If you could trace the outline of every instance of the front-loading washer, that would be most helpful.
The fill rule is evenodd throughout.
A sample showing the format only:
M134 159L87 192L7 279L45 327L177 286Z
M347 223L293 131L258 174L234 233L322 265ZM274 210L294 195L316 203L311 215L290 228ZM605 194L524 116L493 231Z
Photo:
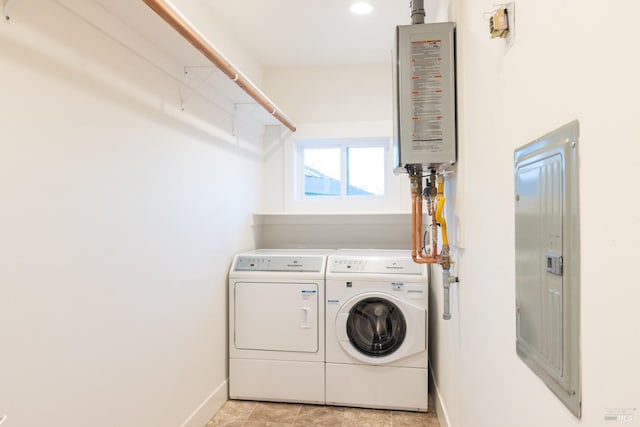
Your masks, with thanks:
M342 249L329 256L326 277L326 403L336 405L421 411L428 411L428 358L427 337L428 275L426 265L413 263L410 251L392 250L364 250Z
M272 250L262 249L235 255L229 274L229 398L237 399L316 403L324 404L325 400L324 375L324 317L325 273L327 258L332 250Z

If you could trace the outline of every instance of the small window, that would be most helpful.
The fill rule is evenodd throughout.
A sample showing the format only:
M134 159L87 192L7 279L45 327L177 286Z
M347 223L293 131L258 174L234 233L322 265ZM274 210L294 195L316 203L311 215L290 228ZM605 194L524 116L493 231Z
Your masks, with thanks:
M387 168L387 149L388 141L381 139L349 139L345 140L324 140L302 141L298 142L298 195L305 198L316 198L331 197L335 198L352 197L373 197L385 195Z
M304 170L304 196L341 196L341 151L339 147L328 147L326 148L303 148L302 151Z

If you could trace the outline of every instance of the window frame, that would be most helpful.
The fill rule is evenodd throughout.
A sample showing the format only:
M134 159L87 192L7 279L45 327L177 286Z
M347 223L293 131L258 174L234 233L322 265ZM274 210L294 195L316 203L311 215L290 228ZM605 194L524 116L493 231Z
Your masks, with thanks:
M294 189L295 199L304 203L317 203L346 202L356 200L386 200L389 196L389 178L392 171L390 162L391 148L391 139L387 137L347 137L343 138L331 138L305 139L295 141ZM340 148L340 195L313 196L305 194L305 175L304 150L316 148ZM383 177L383 194L379 195L348 194L348 159L347 152L349 148L383 148L383 162L384 166Z

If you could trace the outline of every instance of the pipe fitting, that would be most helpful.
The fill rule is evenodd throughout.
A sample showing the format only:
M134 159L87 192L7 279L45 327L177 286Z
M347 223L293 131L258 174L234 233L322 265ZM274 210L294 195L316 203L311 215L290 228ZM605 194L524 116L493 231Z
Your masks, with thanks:
M449 269L443 269L443 274L442 278L443 288L443 313L442 318L445 320L451 320L450 305L450 289L452 284L458 282L458 276L452 276Z
M449 245L444 245L443 244L441 253L442 257L441 265L443 269L443 271L449 271L451 266L451 260L449 250Z
M435 169L432 169L429 178L429 183L430 195L433 199L434 198L436 197L438 193L437 182L437 177Z
M420 177L413 175L410 178L410 187L412 192L415 193L420 193L422 192L421 187L421 181Z
M411 20L412 24L424 24L425 17L424 2L423 0L411 0Z

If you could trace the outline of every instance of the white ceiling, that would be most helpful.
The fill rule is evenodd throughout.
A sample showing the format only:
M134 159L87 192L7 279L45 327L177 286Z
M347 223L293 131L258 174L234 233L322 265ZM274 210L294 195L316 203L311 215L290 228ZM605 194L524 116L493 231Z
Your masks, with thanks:
M349 13L349 6L357 0L205 0L218 20L222 21L244 47L248 49L261 64L268 67L287 66L312 66L373 63L389 61L395 25L410 24L409 0L369 0L374 8L372 14L359 16ZM424 5L427 15L427 23L447 20L448 0L425 0Z

